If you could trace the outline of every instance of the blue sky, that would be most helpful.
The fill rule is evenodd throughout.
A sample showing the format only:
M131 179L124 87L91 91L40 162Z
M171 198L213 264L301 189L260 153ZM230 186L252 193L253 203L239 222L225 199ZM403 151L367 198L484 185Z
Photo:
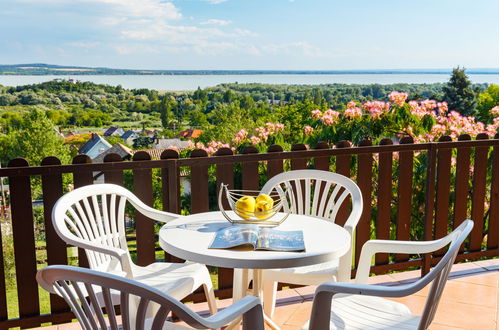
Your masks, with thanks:
M244 69L319 70L427 68L449 68L459 65L471 68L499 68L499 26L497 19L499 1L495 0L351 0L172 0L0 0L0 64L35 63L141 69Z

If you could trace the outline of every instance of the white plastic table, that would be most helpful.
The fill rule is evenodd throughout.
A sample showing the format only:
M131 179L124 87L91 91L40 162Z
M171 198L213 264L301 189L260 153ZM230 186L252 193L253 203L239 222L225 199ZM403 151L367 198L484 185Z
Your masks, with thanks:
M253 270L253 294L262 298L262 269L295 267L306 266L329 261L339 258L348 251L351 240L349 233L342 227L330 222L309 216L290 214L288 218L275 229L282 230L303 230L306 252L251 251L236 249L208 249L215 234L220 229L231 225L220 212L207 212L182 217L168 222L161 229L159 233L159 245L170 254L183 259L217 267L234 268L233 300L237 301L245 295L247 289L249 270ZM274 328L278 328L271 319L265 316L266 322Z

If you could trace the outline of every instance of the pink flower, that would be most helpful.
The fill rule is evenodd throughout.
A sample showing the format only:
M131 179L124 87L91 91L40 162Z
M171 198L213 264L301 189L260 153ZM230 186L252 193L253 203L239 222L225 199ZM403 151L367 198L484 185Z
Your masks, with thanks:
M363 113L362 114L362 109L358 107L354 107L350 108L347 107L347 108L344 113L345 118L349 118L353 119L358 117L362 117Z
M260 143L261 141L261 139L259 137L255 136L251 136L250 138L250 142L254 145L256 145Z
M421 102L421 106L424 110L429 111L430 111L436 108L437 106L437 104L435 100L431 100L427 99Z
M399 92L395 91L393 91L389 94L388 98L389 98L391 102L395 103L396 105L400 107L404 105L406 100L408 96L408 93Z
M313 127L306 125L308 126L305 126L304 130L304 134L308 136L309 135L313 132L314 128L313 130Z
M237 144L239 143L247 137L248 133L245 129L241 129L232 140L232 142Z
M377 119L381 118L382 113L389 110L390 105L391 104L380 101L369 101L365 103L364 102L363 107L366 111L367 110L373 119Z
M499 114L499 105L498 105L494 107L490 110L490 113L494 116L498 116Z
M325 111L321 119L322 123L327 126L331 126L336 123L338 122L339 117L340 113L331 109L329 109Z
M322 116L322 112L318 109L314 110L312 110L311 113L313 118L318 119L320 119Z
M439 102L438 104L437 102L438 112L441 115L446 115L444 114L448 112L448 106L447 102Z

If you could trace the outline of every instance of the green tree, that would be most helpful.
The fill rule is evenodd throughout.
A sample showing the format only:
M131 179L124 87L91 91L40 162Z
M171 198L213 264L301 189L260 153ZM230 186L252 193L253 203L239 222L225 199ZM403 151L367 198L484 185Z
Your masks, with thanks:
M491 109L499 104L499 85L492 84L483 92L479 94L478 99L478 107L477 105L478 113L478 120L486 123L491 122L492 118L490 112Z
M172 116L172 110L171 112L172 106L170 100L170 96L166 95L164 95L161 101L160 108L160 117L163 128L166 130L169 128L169 124Z
M8 158L11 159L18 157L24 157L32 165L39 165L44 157L51 156L55 156L59 158L62 163L69 163L70 159L70 151L64 144L63 138L59 136L54 126L53 122L48 119L44 111L39 109L35 109L32 111L24 114L22 122L19 129L10 133L8 138L12 140L10 151L6 153Z
M472 88L470 81L465 73L465 69L458 67L459 68L454 68L450 79L446 86L442 88L444 95L444 101L448 102L449 109L459 112L461 115L470 116L476 116L477 112L476 106L477 104L477 91Z
M189 112L189 125L193 127L205 127L209 125L209 123L205 114L199 110L194 110Z
M136 149L151 149L154 142L154 138L146 136L140 136L133 140L133 148Z

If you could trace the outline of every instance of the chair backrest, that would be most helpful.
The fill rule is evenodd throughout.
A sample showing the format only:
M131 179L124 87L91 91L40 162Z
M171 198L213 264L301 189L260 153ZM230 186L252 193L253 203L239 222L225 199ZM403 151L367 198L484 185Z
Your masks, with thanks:
M460 248L472 229L474 224L472 220L466 220L460 225L454 231L445 237L439 240L439 246L437 245L433 251L436 251L448 245L450 245L446 253L434 268L426 275L413 284L413 288L410 289L414 292L420 290L428 284L432 282L421 318L419 329L427 329L433 320L442 294L450 272Z
M357 276L355 284L345 284L329 282L324 283L318 287L315 293L313 309L311 314L310 329L325 329L330 322L331 312L331 298L337 293L372 295L384 297L403 297L416 293L431 283L431 285L420 320L418 327L419 330L427 329L433 320L442 294L451 269L461 246L473 228L473 220L466 220L451 233L443 238L432 241L402 242L383 247L384 241L370 241L365 244L362 251L361 262L356 274L365 273L362 277ZM447 252L429 273L413 283L396 286L382 287L366 284L372 257L372 252L379 252L421 254L428 253L442 249L449 245ZM366 249L369 242L375 243L370 246Z
M290 211L291 213L307 215L320 218L334 222L341 207L348 207L349 198L351 203L350 214L345 224L355 228L361 216L363 205L361 192L358 186L350 179L342 175L331 172L319 170L295 170L281 173L271 178L263 187L261 191L263 193L269 194L273 191L277 192L281 198L287 198L289 205L284 203L284 211Z
M39 284L47 291L58 294L64 298L77 318L84 330L108 329L109 325L112 330L123 329L163 329L167 316L170 311L192 327L199 328L219 328L228 321L227 317L212 317L204 319L176 299L154 288L131 279L83 268L61 265L46 267L38 272L36 277ZM263 329L263 317L259 300L252 297L253 301L244 309L239 309L249 329ZM121 320L116 317L111 295L118 295L120 300ZM169 324L173 329L177 329L174 324ZM106 316L101 308L105 308Z
M131 277L131 261L127 245L125 231L125 208L127 200L132 204L142 203L138 198L125 188L112 184L95 184L78 188L66 194L59 199L53 208L52 217L55 230L63 240L72 245L84 248L91 268L97 270L112 272L118 272L122 271ZM119 260L111 255L117 251L126 257ZM88 245L97 248L89 250ZM122 260L126 260L125 265Z

